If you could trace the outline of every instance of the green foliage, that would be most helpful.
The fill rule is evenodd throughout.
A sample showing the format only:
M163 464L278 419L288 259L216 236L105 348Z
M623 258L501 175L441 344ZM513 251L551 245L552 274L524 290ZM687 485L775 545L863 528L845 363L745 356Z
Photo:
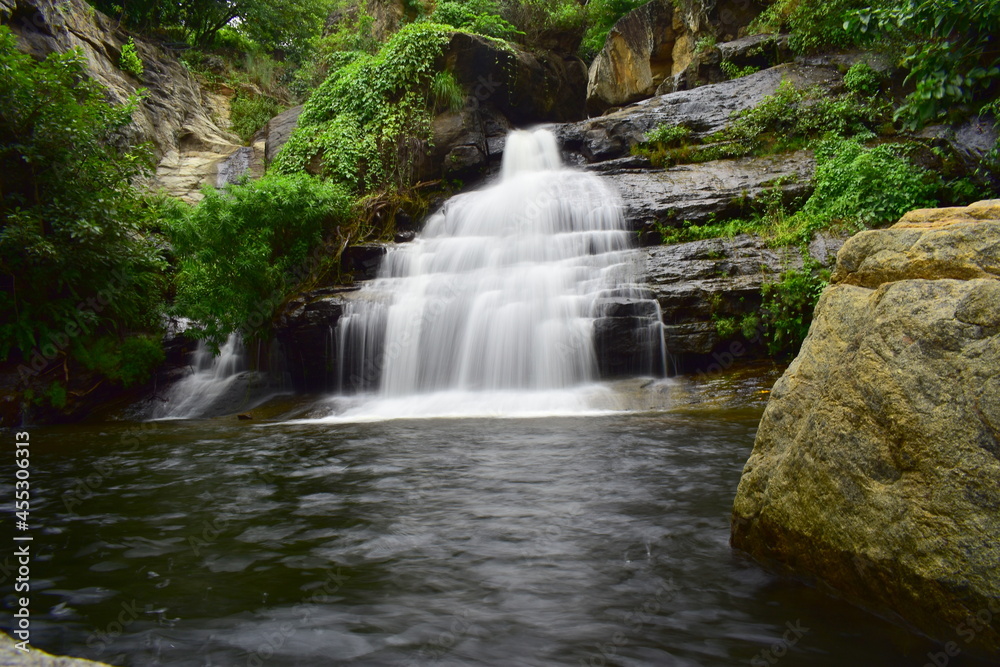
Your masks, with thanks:
M122 105L107 104L104 90L85 74L85 57L78 52L51 55L41 62L19 52L9 28L0 28L0 155L0 358L7 358L14 349L27 359L35 350L49 346L64 351L66 337L157 326L161 291L162 257L145 232L148 209L133 181L149 173L151 162L148 149L129 145L121 138L139 100L134 98Z
M272 118L283 110L282 106L276 99L263 95L254 95L241 91L232 99L230 117L231 129L248 145L253 136Z
M650 144L660 144L666 147L677 147L684 143L691 136L691 129L683 125L674 125L665 123L660 125L646 135L645 143Z
M696 41L695 48L695 53L698 54L704 53L710 51L715 48L717 41L716 35L706 35L701 37Z
M813 52L826 48L842 48L854 45L856 41L856 33L844 27L844 18L850 11L866 7L873 4L864 0L777 0L766 9L750 26L750 31L758 33L773 33L786 32L790 34L790 47L799 53Z
M46 389L43 394L43 398L54 408L61 409L65 407L67 400L67 394L65 386L58 382L52 382Z
M844 82L845 86L849 91L858 95L870 97L876 95L879 91L881 84L882 76L877 72L867 63L863 61L859 61L850 67L844 76Z
M386 186L404 187L410 181L424 144L430 138L430 109L434 102L432 84L438 72L437 64L450 35L449 28L431 23L414 23L404 27L374 55L360 54L347 64L332 72L306 103L297 128L276 159L274 167L278 172L287 174L299 172L318 156L321 160L323 174L359 192Z
M632 155L645 155L654 167L668 167L673 165L683 153L679 150L687 144L692 133L691 128L681 125L676 125L665 123L646 134L645 140L632 147Z
M629 12L645 4L649 0L591 0L587 5L587 20L588 26L584 36L581 48L581 53L585 58L590 59L603 49L608 34L616 22Z
M975 112L995 96L1000 85L1000 51L995 37L1000 20L1000 0L977 0L973 2L956 2L952 0L881 0L874 2L859 0L778 0L767 9L750 29L759 32L789 31L791 47L801 53L826 48L869 47L899 58L899 64L908 71L907 82L915 88L895 114L906 129L912 130L950 113L965 116Z
M433 96L433 107L435 112L446 111L456 112L463 108L466 97L465 92L452 73L445 71L435 74L431 84L431 92Z
M144 69L143 64L137 52L133 38L129 38L128 42L123 45L119 61L120 68L124 71L132 74L137 78L142 76Z
M774 94L767 97L757 106L739 113L730 127L714 138L724 143L720 148L718 157L768 154L785 150L801 148L811 139L833 136L844 137L859 135L870 135L886 121L891 108L888 102L852 94L829 95L819 88L800 90L788 81L783 81Z
M760 68L753 65L748 65L740 67L728 60L723 60L720 64L720 68L728 79L735 79L744 77L757 72Z
M73 355L86 369L99 372L106 377L121 384L126 388L141 384L147 381L158 366L164 362L165 356L160 337L137 335L128 337L121 341L116 338L106 336L75 345L73 349Z
M672 132L671 136L650 134L645 141L633 147L633 153L647 155L655 167L754 155L758 156L805 148L814 140L822 138L860 136L869 137L889 123L891 106L887 101L853 92L831 96L819 88L799 90L790 81L783 81L774 94L766 97L757 106L737 113L728 128L711 136L694 139L682 129L657 128L657 132Z
M276 307L314 267L306 269L309 256L335 228L348 222L351 216L352 199L342 187L302 174L286 176L271 175L245 185L228 186L222 191L205 188L205 197L199 205L170 224L169 234L179 260L176 307L178 313L199 323L202 335L215 344L221 343L231 332L242 331L248 338L267 330Z
M297 61L301 53L301 47L321 31L331 7L330 0L286 0L278 4L267 0L190 0L178 3L160 2L156 0L90 0L91 4L107 14L118 17L130 28L144 32L180 30L192 45L211 46L223 30L227 28L242 34L265 50L281 50Z
M463 2L457 2L453 0L446 0L438 3L428 19L432 23L451 26L457 29L500 39L510 39L525 34L499 15L500 7L495 0L467 0Z
M983 106L990 98L990 90L995 94L1000 83L1000 49L997 44L997 28L1000 24L1000 0L978 0L974 2L956 2L952 0L886 0L873 6L859 8L845 16L844 29L856 31L869 39L869 43L903 51L900 64L909 71L907 82L915 83L915 89L896 113L907 129L916 129L958 107Z
M770 354L788 353L795 354L806 336L812 320L812 314L822 292L829 283L830 272L822 268L803 248L803 268L788 270L781 274L779 282L764 282L761 290L763 301L760 311L760 321L764 328L764 335Z
M821 218L845 220L867 227L893 222L911 209L936 206L936 195L941 187L940 178L935 174L913 164L906 156L906 148L898 144L885 144L869 147L854 139L837 139L821 143L816 150L815 191L803 208L804 212Z

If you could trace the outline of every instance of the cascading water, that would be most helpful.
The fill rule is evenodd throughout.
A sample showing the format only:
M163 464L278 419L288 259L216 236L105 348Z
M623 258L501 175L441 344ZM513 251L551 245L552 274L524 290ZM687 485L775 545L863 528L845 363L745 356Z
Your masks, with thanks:
M242 339L234 333L219 350L216 356L204 341L199 341L191 361L194 372L171 386L162 402L155 406L152 417L156 419L180 419L200 417L225 396L239 376L246 368L246 357Z
M430 219L416 241L389 249L377 278L366 285L345 311L334 334L339 357L341 393L374 392L376 399L350 411L351 416L435 416L469 414L522 414L572 412L593 408L600 368L594 340L595 322L626 302L645 304L627 318L641 331L638 374L663 375L665 354L657 304L637 283L638 272L619 197L596 175L563 168L556 140L549 131L515 132L507 139L501 181L488 189L454 197Z

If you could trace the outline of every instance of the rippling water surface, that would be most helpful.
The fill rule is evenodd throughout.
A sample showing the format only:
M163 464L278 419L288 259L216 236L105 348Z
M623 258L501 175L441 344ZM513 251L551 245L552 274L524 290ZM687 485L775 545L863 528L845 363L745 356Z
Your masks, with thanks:
M32 430L34 546L33 643L46 650L130 665L695 665L770 664L763 652L776 645L787 665L923 665L932 644L806 586L771 576L728 548L728 517L740 472L751 448L759 410L532 419L430 420L351 424L264 424L219 420ZM1 622L10 628L12 596L8 595ZM3 486L8 519L12 487Z

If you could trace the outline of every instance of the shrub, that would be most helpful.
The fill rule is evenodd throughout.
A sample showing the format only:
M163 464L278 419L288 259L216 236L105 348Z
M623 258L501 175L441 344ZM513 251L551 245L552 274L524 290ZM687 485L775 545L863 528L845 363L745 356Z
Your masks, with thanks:
M321 157L323 174L358 192L389 186L402 187L410 182L423 147L430 135L430 108L433 103L432 83L438 73L437 62L450 36L449 28L431 23L415 23L406 26L390 39L376 55L360 54L345 65L333 71L305 105L297 128L276 159L273 168L284 174L300 172L317 156Z
M127 388L146 382L155 370L165 359L165 354L159 337L138 335L127 337L122 341L112 337L102 337L74 346L74 356L87 370L96 371Z
M204 190L205 197L199 205L171 223L169 233L179 260L176 305L177 313L200 323L202 335L217 346L231 333L241 331L249 338L266 333L276 307L315 268L306 263L307 258L337 226L346 224L350 218L352 199L342 187L304 174L287 176L271 175L245 185L227 186L222 192L209 187Z
M232 131L238 135L245 143L249 144L255 134L272 118L277 115L283 110L283 106L276 100L270 96L249 94L241 91L231 101L230 123Z
M581 48L581 53L585 58L590 59L603 49L609 32L618 20L631 11L645 4L649 0L591 0L587 5L587 20L588 26L584 36Z
M763 283L761 291L763 300L760 312L760 322L764 328L764 337L771 354L796 353L807 335L815 306L823 290L829 283L830 272L822 268L803 248L803 268L788 270L781 274L779 281ZM746 323L748 330L752 323Z
M858 95L867 96L872 96L878 93L881 85L882 76L864 61L859 61L849 68L844 77L844 82L845 86L849 91Z
M452 0L446 0L438 3L428 19L432 23L451 26L457 29L499 39L510 39L520 34L525 34L508 21L500 16L500 6L493 0L473 0L465 2L456 2Z
M744 77L757 72L760 68L753 65L748 65L741 67L736 65L728 60L723 60L720 64L720 68L728 79L735 79Z
M431 91L434 100L433 106L434 112L449 111L458 111L463 108L466 96L465 92L452 73L446 71L435 74L431 84Z
M138 54L133 38L130 37L128 41L122 47L119 64L122 70L132 74L137 78L142 76L144 68L143 64Z
M855 30L872 44L902 52L901 65L909 71L906 81L915 83L915 89L897 111L897 117L907 129L917 129L927 122L963 106L983 107L1000 82L1000 55L995 46L996 28L1000 23L1000 0L984 0L968 3L945 0L892 0L873 6L863 6L848 14L844 23L845 29Z
M916 208L931 207L937 205L936 194L941 187L940 177L912 163L906 156L907 148L898 144L885 144L869 147L854 139L837 139L823 142L816 149L815 191L802 209L805 213L829 220L845 220L870 227L895 221L906 212Z

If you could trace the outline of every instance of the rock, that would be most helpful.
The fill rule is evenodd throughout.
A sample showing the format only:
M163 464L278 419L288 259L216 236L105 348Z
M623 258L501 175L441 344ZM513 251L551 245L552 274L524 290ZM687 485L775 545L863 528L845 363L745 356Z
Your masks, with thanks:
M1000 247L996 235L1000 230L1000 199L977 203L965 208L923 209L910 212L888 230L868 231L857 234L843 250L832 278L833 282L875 289L885 283L915 279L934 280L946 279L967 280L1000 277Z
M19 49L40 58L50 53L79 48L86 55L89 75L106 87L110 101L121 103L144 87L149 93L134 115L129 140L137 142L151 142L158 162L153 184L174 196L191 201L201 199L200 188L204 183L216 184L220 165L241 147L238 139L222 126L222 119L228 119L228 96L207 92L171 52L139 37L132 37L145 70L139 79L118 67L122 46L130 37L118 24L81 0L3 0L3 20L17 36Z
M703 26L697 13L688 16L676 9L670 0L654 0L624 15L613 27L609 33L604 47L589 67L587 91L587 110L590 115L598 115L609 108L638 101L652 95L663 80L672 75L682 72L691 62L694 56L695 41Z
M780 188L786 201L807 197L812 191L811 178L816 165L810 151L757 158L745 158L675 166L664 170L622 169L601 170L615 185L625 204L625 214L633 229L651 231L656 225L679 226L684 220L700 224L715 218L737 217L748 209L749 205L765 192Z
M357 287L321 289L298 297L286 306L275 327L275 334L282 347L293 388L299 392L325 392L337 389L338 361L333 333L346 305L357 292Z
M774 388L734 502L731 543L766 565L819 582L860 605L901 620L942 641L962 641L961 651L1000 656L1000 626L980 620L970 632L969 618L1000 615L1000 260L1000 200L964 208L912 212L890 229L860 233L842 247L830 287L822 295L808 336L797 358Z
M667 349L681 372L696 372L715 362L711 355L730 350L730 341L723 341L717 333L714 316L736 317L758 311L761 304L761 288L765 281L776 281L782 271L802 267L802 257L797 248L769 248L758 238L746 234L730 239L715 239L641 249L645 280L660 306ZM824 266L830 266L843 243L841 238L819 235L809 248L810 255ZM763 346L740 339L742 361L766 355Z
M345 249L342 255L341 264L343 271L350 274L356 280L369 280L376 277L382 258L387 254L387 245L379 243L366 243L351 246Z
M0 665L11 667L109 667L107 664L79 658L55 656L32 646L27 653L21 651L16 648L16 642L5 633L0 633ZM6 0L0 0L0 8L2 5Z
M444 67L451 72L470 95L469 103L475 107L487 105L499 110L513 125L521 126L544 122L570 122L585 118L586 65L577 57L565 57L546 52L530 53L515 47L503 48L487 38L463 32L455 32L445 50Z
M265 162L268 166L273 162L278 153L290 137L297 125L298 119L302 112L303 106L299 105L290 108L270 120L260 132L261 138L265 144Z
M932 146L945 149L950 152L961 168L962 172L973 176L980 169L986 157L997 145L1000 140L1000 129L995 122L986 117L976 117L957 126L935 125L924 128L917 136L930 142Z
M682 125L692 129L692 139L701 139L724 129L730 122L733 114L756 106L767 96L773 94L782 80L788 80L799 89L816 86L832 91L843 79L834 67L785 64L737 79L658 96L603 116L553 128L565 150L576 155L581 163L600 162L627 156L632 146L643 140L648 132L663 124Z
M661 376L667 374L661 338L660 313L653 291L642 288L623 288L599 300L594 307L593 342L597 357L600 376L605 379L633 376Z

